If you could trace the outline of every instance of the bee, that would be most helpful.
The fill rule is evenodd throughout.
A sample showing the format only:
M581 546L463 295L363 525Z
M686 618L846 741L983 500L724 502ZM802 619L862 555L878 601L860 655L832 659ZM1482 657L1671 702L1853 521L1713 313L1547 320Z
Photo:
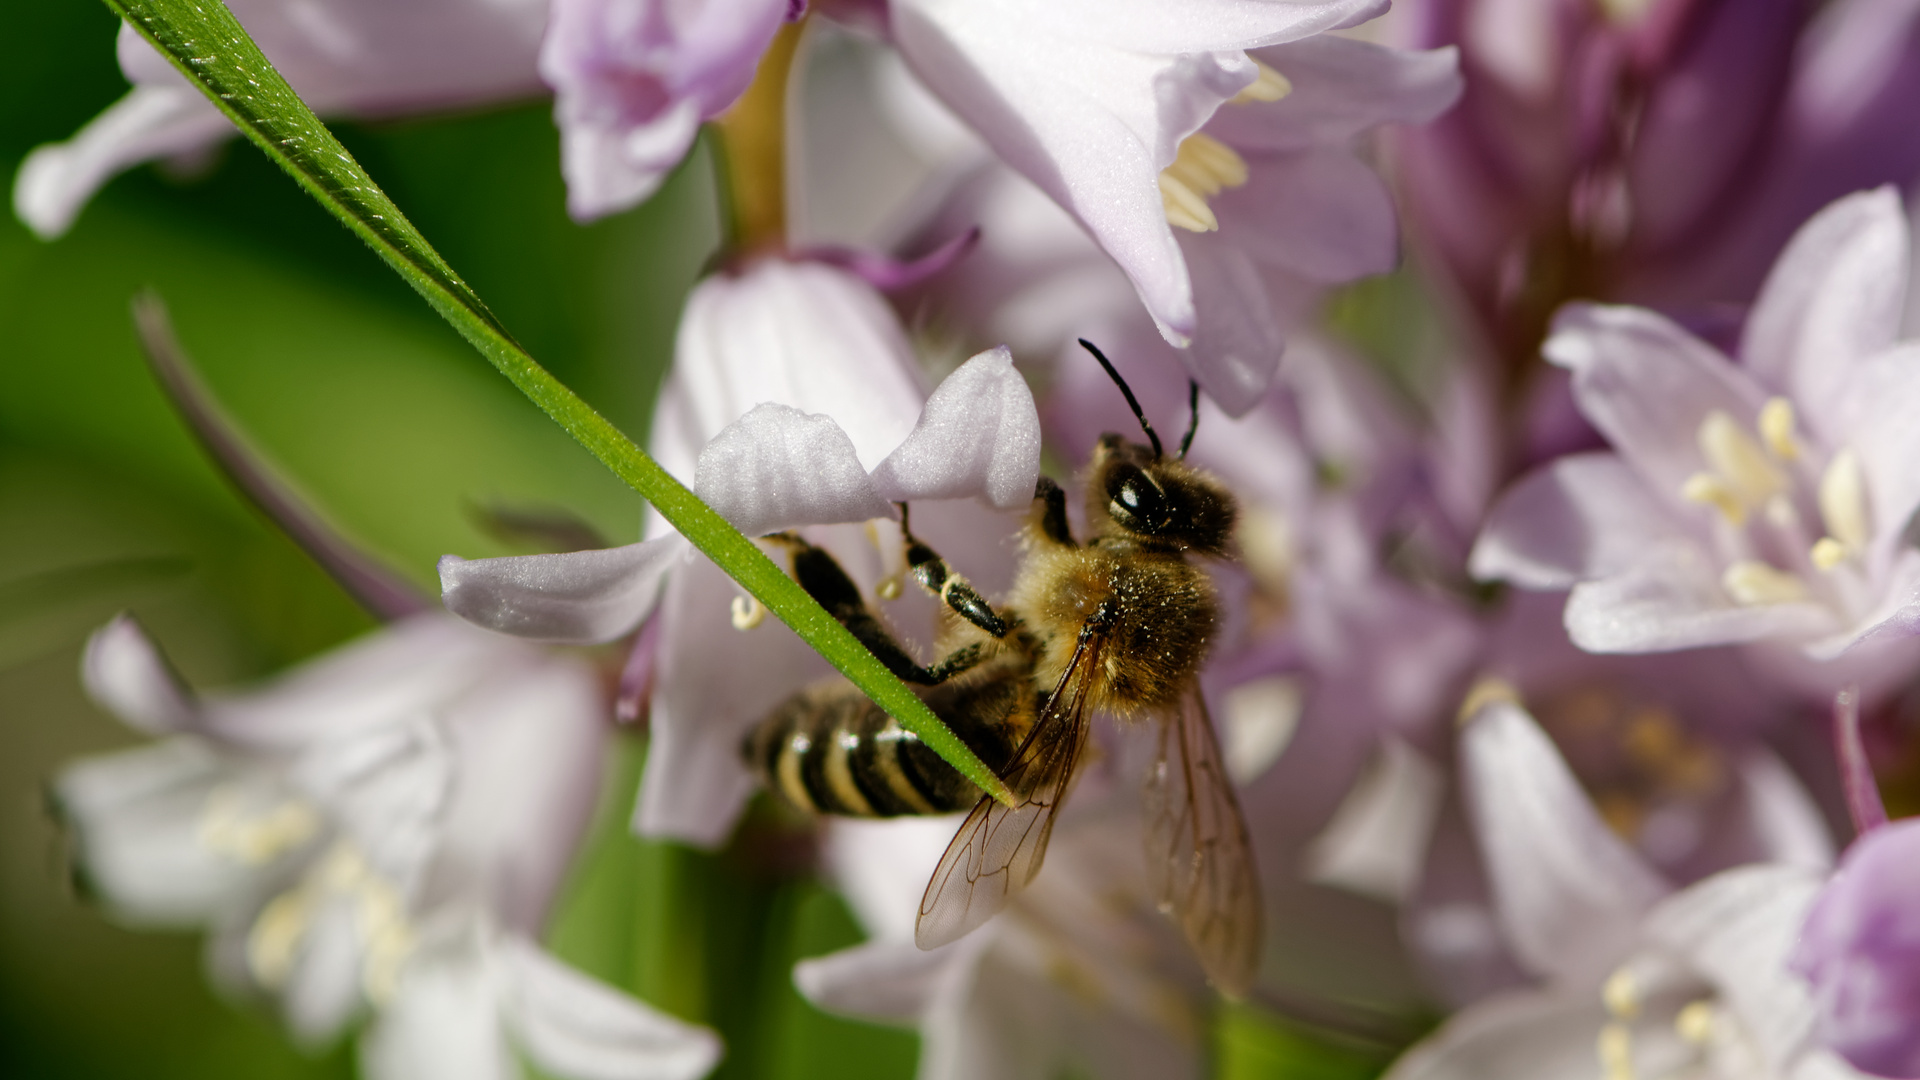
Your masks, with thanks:
M1145 837L1150 882L1157 905L1179 923L1215 985L1236 996L1250 985L1259 954L1262 912L1249 839L1199 687L1198 675L1217 621L1217 599L1209 578L1193 558L1226 559L1237 504L1218 479L1184 461L1198 423L1198 387L1188 387L1192 417L1177 457L1169 457L1131 390L1096 346L1080 341L1119 386L1149 442L1144 446L1112 433L1102 436L1085 471L1087 541L1077 542L1069 529L1064 489L1043 475L1023 534L1024 554L1007 601L997 609L912 533L901 505L908 568L947 608L939 662L923 667L888 634L834 558L791 533L769 537L790 549L795 579L899 677L1003 780L1016 797L1011 807L986 795L843 679L809 687L785 701L745 739L742 752L767 789L809 812L873 817L970 811L946 850L921 901L915 938L922 949L947 944L986 922L1039 873L1053 823L1082 759L1093 713L1159 723L1157 753L1145 780Z

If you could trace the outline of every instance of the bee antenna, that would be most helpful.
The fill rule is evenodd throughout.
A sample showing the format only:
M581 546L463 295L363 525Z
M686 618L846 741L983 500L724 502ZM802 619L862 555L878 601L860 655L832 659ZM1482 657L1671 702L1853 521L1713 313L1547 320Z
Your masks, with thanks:
M1099 348L1086 339L1080 338L1078 343L1092 354L1119 388L1127 403L1139 422L1153 449L1156 458L1163 456L1163 448L1159 438L1143 411L1136 397L1126 382Z
M1190 419L1188 427L1181 441L1179 457L1182 461L1186 457L1197 431L1200 389L1196 381L1189 379L1189 395Z

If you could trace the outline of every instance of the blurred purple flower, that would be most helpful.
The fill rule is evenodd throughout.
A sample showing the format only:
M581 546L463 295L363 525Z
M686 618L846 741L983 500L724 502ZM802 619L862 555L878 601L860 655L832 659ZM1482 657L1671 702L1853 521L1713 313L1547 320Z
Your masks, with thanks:
M556 93L556 121L562 133L562 168L567 182L569 210L577 220L589 220L634 206L649 196L687 153L702 123L721 114L745 92L769 43L791 13L792 0L698 0L694 4L664 0L556 0L540 56L540 74Z
M1559 315L1545 354L1570 371L1580 411L1610 440L1614 451L1562 457L1519 481L1496 505L1472 556L1474 575L1538 589L1572 588L1564 616L1574 642L1594 652L1642 652L1766 640L1803 646L1809 656L1827 660L1872 636L1910 634L1920 622L1920 556L1902 537L1920 497L1920 475L1911 466L1920 448L1920 351L1899 339L1907 279L1908 231L1898 197L1884 189L1842 199L1805 224L1776 264L1746 325L1739 365L1660 315L1638 308L1571 305Z
M535 96L542 90L534 62L547 18L547 0L234 0L229 6L272 64L311 107L322 116L384 116ZM212 102L128 26L122 24L118 41L120 67L135 88L66 142L39 147L23 161L14 183L14 207L18 217L44 239L62 235L97 189L122 170L146 161L195 155L234 133L231 124Z
M615 1074L690 1080L710 1070L720 1049L710 1032L680 1023L558 962L535 944L594 801L607 722L596 676L572 661L433 613L409 618L246 693L197 697L181 685L136 623L123 617L94 634L83 669L89 693L133 727L165 738L153 745L79 762L60 775L55 793L75 832L79 865L115 916L138 925L210 927L210 969L229 989L274 996L296 1038L310 1046L328 1043L364 1010L378 1014L361 1048L366 1075L383 1080L518 1075L517 1050L554 1075L586 1080Z
M1791 959L1792 968L1812 983L1823 1042L1858 1068L1873 1075L1906 1078L1920 1076L1920 820L1906 820L1875 828L1864 835L1845 853L1838 871L1810 911Z
M1891 182L1905 185L1920 174L1920 139L1912 135L1910 105L1920 73L1920 12L1906 0L1653 0L1632 5L1583 0L1426 0L1415 7L1415 45L1459 45L1468 88L1459 108L1430 128L1405 133L1398 171L1420 231L1456 279L1493 343L1511 366L1530 362L1548 318L1564 300L1580 298L1641 303L1692 323L1717 321L1753 297L1763 271L1797 226L1820 207L1849 191Z

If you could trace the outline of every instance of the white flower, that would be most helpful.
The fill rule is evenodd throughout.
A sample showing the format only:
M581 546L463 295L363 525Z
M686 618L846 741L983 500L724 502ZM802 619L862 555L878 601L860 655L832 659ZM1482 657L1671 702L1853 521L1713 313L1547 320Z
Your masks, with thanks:
M1572 305L1562 311L1544 351L1550 360L1573 371L1576 401L1614 450L1563 457L1518 482L1496 506L1472 556L1473 573L1534 589L1572 588L1564 616L1574 642L1594 652L1646 652L1729 643L1771 641L1801 645L1810 656L1827 660L1872 636L1909 635L1920 621L1920 555L1904 534L1920 498L1920 424L1920 348L1899 338L1907 278L1908 232L1896 193L1886 189L1843 198L1810 220L1781 255L1748 320L1737 365L1660 315L1640 308Z
M79 867L115 917L135 925L208 926L214 976L230 988L271 995L301 1042L325 1044L370 1008L377 1018L363 1050L369 1075L384 1080L518 1076L514 1048L554 1075L591 1080L614 1076L689 1078L704 1075L718 1058L717 1040L563 966L534 943L592 804L606 727L605 706L591 670L438 614L405 620L247 693L197 698L179 685L137 625L124 616L93 636L84 669L89 692L132 725L165 738L150 746L77 763L60 776L56 794L76 833Z
M975 497L993 507L1025 510L1039 474L1039 425L1030 393L1004 348L976 355L925 398L906 338L880 296L858 276L822 264L768 259L738 274L713 277L695 290L681 324L674 368L657 404L651 446L657 461L692 484L699 496L751 535L803 525L835 525L814 535L867 588L904 567L891 501L930 500L915 529L940 544L940 501ZM682 558L691 548L656 519L644 543L606 551L468 561L449 555L440 566L448 608L488 628L548 640L605 640L629 631L658 607L661 621L650 710L652 742L635 822L640 832L714 845L727 835L754 782L738 758L740 738L786 696L830 669L783 625L759 625L760 613L726 574L703 557ZM998 562L997 538L981 546ZM960 560L970 575L982 573L971 558Z

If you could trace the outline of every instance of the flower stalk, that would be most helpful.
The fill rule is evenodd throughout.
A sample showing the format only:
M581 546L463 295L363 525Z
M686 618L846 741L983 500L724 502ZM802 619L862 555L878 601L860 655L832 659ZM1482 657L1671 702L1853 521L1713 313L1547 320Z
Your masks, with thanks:
M787 93L803 22L792 22L781 29L761 59L753 81L739 101L714 123L721 148L725 206L728 212L729 249L738 254L782 247L786 240L786 129Z
M107 5L160 51L302 187L386 261L511 382L614 473L652 503L671 524L883 708L983 790L1010 804L1013 796L996 775L863 646L752 542L673 477L629 438L534 360L418 231L274 69L226 7L187 0L106 0Z

